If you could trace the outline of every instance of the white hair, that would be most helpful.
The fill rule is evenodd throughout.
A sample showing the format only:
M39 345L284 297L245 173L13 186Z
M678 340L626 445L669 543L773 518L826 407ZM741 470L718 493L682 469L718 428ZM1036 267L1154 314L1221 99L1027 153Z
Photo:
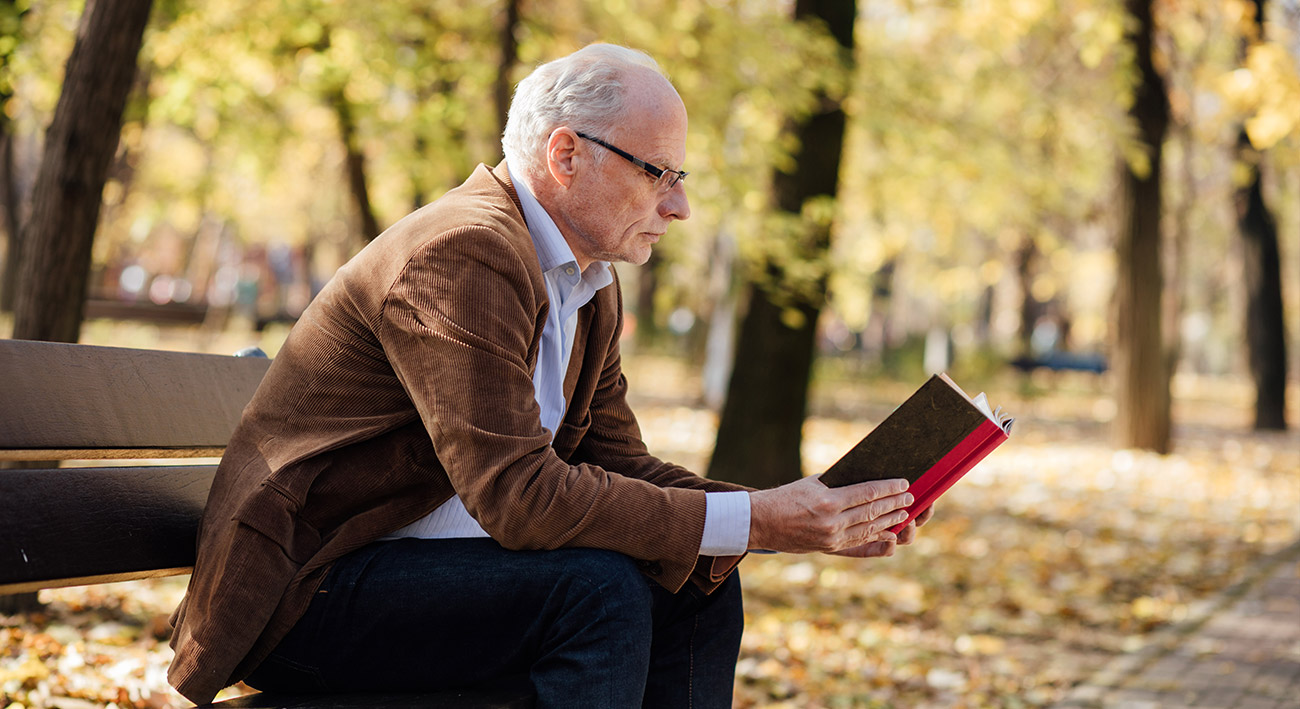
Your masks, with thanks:
M625 80L629 72L638 68L649 69L664 77L663 72L653 58L644 52L610 44L591 44L567 56L541 65L517 85L502 138L503 153L514 170L530 177L543 174L546 141L555 128L563 125L595 137L605 137L609 128L622 118L625 110ZM606 151L595 151L596 162L606 159Z

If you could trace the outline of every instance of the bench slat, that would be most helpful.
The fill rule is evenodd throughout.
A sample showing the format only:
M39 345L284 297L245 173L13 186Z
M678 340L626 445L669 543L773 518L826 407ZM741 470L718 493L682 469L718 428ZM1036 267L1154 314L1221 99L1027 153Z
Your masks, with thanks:
M197 466L114 467L22 470L0 470L0 594L54 587L187 573L194 563L196 531L216 466Z
M0 449L0 461L52 461L75 460L126 460L168 458L220 458L224 452L224 447L205 447L179 448L156 448L34 449Z
M243 410L269 366L269 359L0 339L0 449L69 449L78 456L89 449L108 448L163 449L219 448L225 446ZM5 458L36 460L11 453Z

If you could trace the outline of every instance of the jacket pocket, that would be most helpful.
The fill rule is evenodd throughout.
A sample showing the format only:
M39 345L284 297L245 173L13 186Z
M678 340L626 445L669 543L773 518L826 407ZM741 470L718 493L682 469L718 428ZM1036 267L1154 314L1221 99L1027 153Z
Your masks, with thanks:
M286 557L300 565L305 564L321 548L321 537L319 531L299 517L297 503L274 485L264 482L258 488L235 512L231 519L256 531L281 547Z

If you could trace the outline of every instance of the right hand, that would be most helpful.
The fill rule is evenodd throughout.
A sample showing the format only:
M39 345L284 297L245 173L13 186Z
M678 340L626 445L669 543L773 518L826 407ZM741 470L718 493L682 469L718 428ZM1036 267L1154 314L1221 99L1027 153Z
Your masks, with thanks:
M896 542L896 535L888 529L901 523L908 517L904 508L913 503L913 496L906 492L909 483L904 479L873 481L830 489L814 476L775 488L750 493L751 513L749 548L796 553L822 552L830 553L859 548L874 542Z

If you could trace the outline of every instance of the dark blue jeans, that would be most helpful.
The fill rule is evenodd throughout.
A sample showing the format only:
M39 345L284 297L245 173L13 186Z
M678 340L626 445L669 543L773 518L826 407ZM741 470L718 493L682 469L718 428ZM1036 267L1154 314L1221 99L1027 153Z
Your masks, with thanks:
M377 542L342 558L334 566L303 617L266 661L245 681L263 691L415 691L465 687L526 678L537 693L537 707L627 708L632 707L730 707L743 620L740 583L735 573L710 596L689 584L674 595L646 578L628 556L604 550L508 551L490 539L404 540Z

